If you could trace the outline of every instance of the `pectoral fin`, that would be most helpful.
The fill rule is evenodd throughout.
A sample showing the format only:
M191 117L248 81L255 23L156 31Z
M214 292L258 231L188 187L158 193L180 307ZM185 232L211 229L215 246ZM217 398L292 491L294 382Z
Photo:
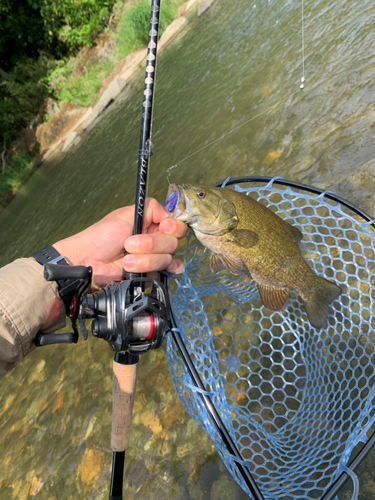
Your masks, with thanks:
M289 289L262 285L257 283L260 295L263 305L272 310L279 311L284 310L286 306L289 299L290 295Z
M286 222L283 222L286 224L287 230L291 235L294 241L298 243L302 240L303 236L300 230L296 227Z
M258 241L258 235L254 231L248 230L239 229L235 229L230 232L230 234L228 238L228 242L243 248L248 248L252 247L256 245Z
M242 262L240 259L228 257L224 255L221 255L212 253L210 257L210 268L212 273L217 273L224 269L226 269L234 274L240 274L242 270L243 266Z

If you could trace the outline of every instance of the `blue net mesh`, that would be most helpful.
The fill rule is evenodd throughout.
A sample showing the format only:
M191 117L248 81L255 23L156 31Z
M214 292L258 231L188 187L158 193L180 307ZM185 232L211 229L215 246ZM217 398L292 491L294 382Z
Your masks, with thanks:
M271 311L262 305L255 284L247 276L235 276L225 270L216 275L210 272L208 251L191 235L184 241L179 257L185 261L185 274L170 280L170 292L173 312L184 341L204 385L238 449L266 499L319 499L345 467L351 452L358 442L365 440L375 416L375 353L373 286L375 276L374 231L370 224L339 203L286 186L275 186L271 181L266 187L234 187L265 205L282 218L300 228L304 236L301 245L302 255L317 273L338 283L343 293L332 305L332 313L326 326L318 331L311 327L300 298L294 292L286 310L281 313ZM212 438L221 457L234 478L251 497L249 490L210 419L200 397L192 382L173 341L169 337L167 348L168 363L176 390L186 410Z

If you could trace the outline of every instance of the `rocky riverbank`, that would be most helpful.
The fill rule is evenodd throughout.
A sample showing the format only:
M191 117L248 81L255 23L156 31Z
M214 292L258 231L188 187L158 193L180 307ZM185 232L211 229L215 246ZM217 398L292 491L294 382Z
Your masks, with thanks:
M31 125L20 141L21 145L20 150L25 149L33 158L32 162L19 184L6 193L0 205L0 211L6 206L17 193L21 186L44 161L60 161L67 152L81 141L83 136L95 123L101 116L104 110L114 102L124 89L129 81L140 69L144 69L148 49L144 47L129 54L116 65L108 76L102 83L96 103L91 107L83 107L71 102L63 102L59 109L53 100L46 103L46 114L52 116L49 120L36 126ZM178 8L178 17L166 28L159 41L158 52L162 51L186 25L188 21L197 15L202 17L217 0L188 0ZM101 59L111 48L111 39L103 35L98 45L90 49L84 49L80 52L85 59Z
M114 102L124 89L129 79L139 70L145 66L147 53L147 48L145 47L131 53L116 65L110 74L104 81L96 103L92 107L86 108L70 103L64 102L59 111L49 121L38 126L35 131L35 137L40 149L39 163L57 157L69 151L72 147L80 142L82 134L92 126L108 106ZM178 17L168 26L159 40L158 51L162 51L186 24L194 8L200 0L189 0L180 7ZM101 46L96 52L107 50L108 42ZM98 53L94 53L91 57L97 57Z

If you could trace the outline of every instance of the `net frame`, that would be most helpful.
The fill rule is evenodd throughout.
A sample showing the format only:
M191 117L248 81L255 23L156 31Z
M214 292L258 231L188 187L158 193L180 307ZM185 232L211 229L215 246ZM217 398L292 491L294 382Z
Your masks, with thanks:
M301 498L334 498L338 490L350 475L354 483L354 499L358 494L358 481L352 472L373 445L374 437L367 439L374 420L374 376L372 370L365 382L361 382L361 401L359 414L356 407L345 420L347 429L330 427L330 435L339 436L327 445L324 434L325 428L309 428L308 420L312 421L314 407L310 401L307 421L300 416L306 409L306 386L312 383L309 373L303 374L305 359L300 357L294 370L301 387L288 399L298 408L283 422L273 422L274 429L264 420L253 417L258 415L247 403L247 412L239 412L226 392L217 357L220 350L216 349L210 333L213 323L209 324L206 310L208 296L220 295L224 271L219 278L207 272L207 252L190 237L187 241L182 255L186 271L182 277L171 279L170 286L172 307L179 333L175 332L168 340L167 353L168 362L177 393L188 412L212 438L224 462L237 482L253 498L282 498L286 500ZM235 189L253 195L265 204L275 205L271 198L277 195L290 204L279 212L283 218L301 227L301 217L308 217L302 226L312 225L310 218L317 215L300 212L305 206L325 207L331 234L337 227L331 222L332 210L338 217L339 228L343 230L348 222L356 228L357 235L366 236L365 248L372 250L375 240L374 223L368 215L353 205L332 193L289 181L282 178L246 177L226 181L217 185L236 184ZM272 326L294 334L291 328L297 329L297 338L286 344L286 348L293 351L292 360L298 360L298 351L304 329L310 330L298 299L295 295L291 304L283 314L273 313L265 316ZM233 301L254 303L258 301L256 287L243 278L231 275L226 284L226 294ZM296 453L301 436L291 444L291 432L284 434L287 427L293 430L298 417L312 437L319 431L322 447L315 447L313 457L308 441L303 455ZM328 269L327 258L321 269L317 269L323 255L318 253L323 242L316 236L319 232L312 230L304 236L302 253L307 258L313 256L312 265L321 275ZM363 332L357 335L344 335L347 321L344 316L338 323L337 317L345 311L338 311L341 305L335 304L335 313L323 331L338 332L353 344L353 338L363 338ZM371 332L371 316L374 308L370 285L367 294L363 292L360 302L364 313L360 328L366 323ZM196 375L192 375L177 347L176 335L179 335L195 365ZM205 400L211 401L238 455L223 438L222 431ZM359 442L367 443L353 462L347 466L351 453ZM237 423L240 418L248 430L249 446L244 446L244 433L239 432ZM276 460L271 450L281 450L287 460ZM258 483L261 491L254 491L246 476ZM236 354L224 360L234 366L236 362ZM352 353L352 361L358 358L351 346L343 351ZM339 258L348 250L341 242ZM373 339L365 342L369 351L373 348ZM320 412L327 411L327 400L320 406ZM195 313L188 320L187 315L194 305ZM342 306L347 309L353 301L348 300ZM203 336L194 335L194 330L205 332ZM360 281L363 286L363 266L362 262ZM245 183L251 183L252 187L238 187ZM329 466L324 469L322 455ZM255 308L258 312L263 306L258 304ZM318 226L324 235L323 223ZM349 391L358 389L354 383ZM340 408L341 399L334 403ZM356 241L351 234L348 241ZM303 342L312 343L309 337ZM351 283L349 291L356 287ZM315 458L319 461L312 467ZM243 453L250 448L250 454ZM367 272L367 282L371 281Z

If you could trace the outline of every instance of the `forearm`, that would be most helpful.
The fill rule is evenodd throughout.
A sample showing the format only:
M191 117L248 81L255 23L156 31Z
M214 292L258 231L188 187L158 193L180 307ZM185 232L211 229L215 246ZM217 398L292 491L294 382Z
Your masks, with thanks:
M64 327L66 322L63 303L59 296L56 283L45 281L43 275L43 267L32 259L20 259L0 269L0 378L4 377L15 365L34 349L33 341L38 331L50 333Z

